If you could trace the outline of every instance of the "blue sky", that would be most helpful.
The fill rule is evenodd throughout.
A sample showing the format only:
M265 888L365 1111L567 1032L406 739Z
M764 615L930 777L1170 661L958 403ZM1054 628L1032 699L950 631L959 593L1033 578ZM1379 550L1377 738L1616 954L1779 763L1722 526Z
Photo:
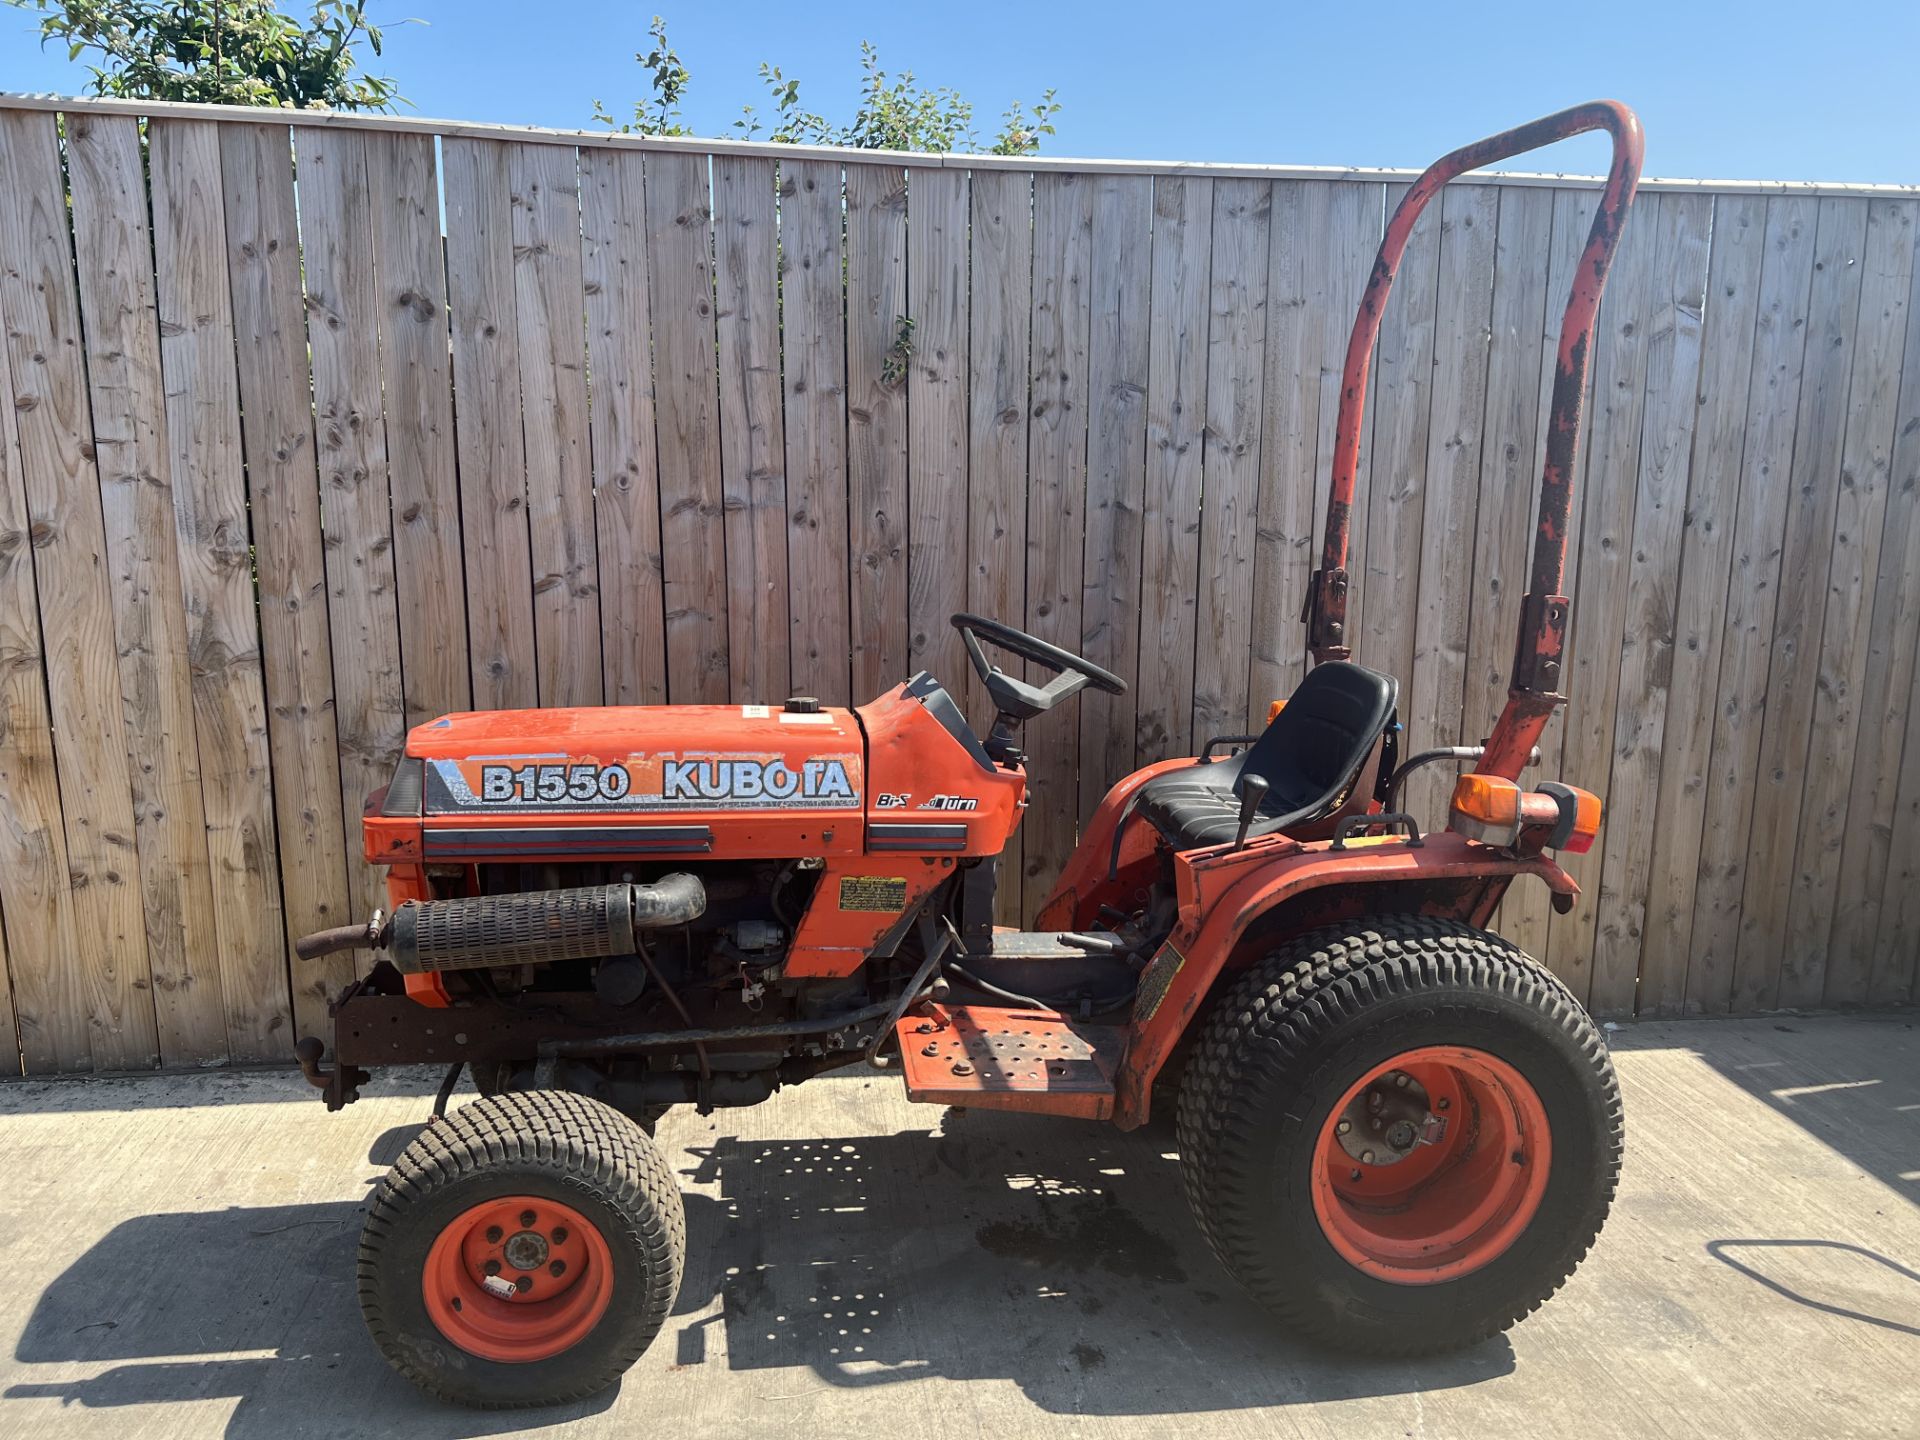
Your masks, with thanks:
M1911 0L1815 4L1752 0L1737 6L1622 0L1610 8L1565 4L1252 4L999 4L677 4L670 0L373 0L378 15L426 19L426 26L392 26L384 68L423 115L561 126L586 125L594 97L623 113L644 83L633 56L657 7L694 76L688 118L701 133L723 134L744 103L763 100L755 67L768 59L802 81L806 103L838 120L851 115L861 39L876 42L886 65L959 90L974 101L986 132L1007 101L1056 87L1065 106L1048 154L1285 163L1419 166L1460 142L1578 100L1609 94L1635 105L1647 125L1649 175L1920 183L1920 129L1913 64L1920 53L1920 5ZM60 49L39 51L30 15L0 7L0 89L81 92L86 76ZM1590 136L1565 145L1539 168L1592 171L1604 168L1604 142Z

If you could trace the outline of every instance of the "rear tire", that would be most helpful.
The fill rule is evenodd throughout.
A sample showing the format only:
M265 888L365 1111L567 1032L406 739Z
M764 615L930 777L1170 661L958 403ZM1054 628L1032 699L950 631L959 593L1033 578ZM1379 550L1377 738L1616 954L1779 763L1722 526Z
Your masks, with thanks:
M678 1291L684 1262L685 1226L680 1195L664 1158L634 1123L601 1102L561 1091L526 1091L485 1098L431 1124L401 1155L374 1198L362 1237L358 1263L361 1309L376 1344L396 1370L438 1398L485 1409L540 1405L584 1398L612 1384L637 1360L665 1322Z
M1304 935L1253 967L1213 1009L1194 1048L1178 1107L1179 1148L1189 1202L1214 1253L1250 1296L1303 1336L1386 1357L1430 1354L1478 1343L1529 1315L1569 1278L1599 1232L1615 1191L1622 1150L1622 1106L1604 1041L1581 1006L1555 978L1503 938L1455 921L1406 915ZM1392 1133L1399 1150L1373 1137Z

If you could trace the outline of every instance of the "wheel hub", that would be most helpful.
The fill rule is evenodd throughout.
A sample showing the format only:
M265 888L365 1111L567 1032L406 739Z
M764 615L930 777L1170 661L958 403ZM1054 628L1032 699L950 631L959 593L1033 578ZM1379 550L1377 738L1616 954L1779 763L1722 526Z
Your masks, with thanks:
M547 1237L532 1230L522 1230L507 1239L502 1248L503 1257L507 1264L520 1271L534 1271L546 1264L550 1248Z
M1343 1109L1335 1126L1336 1140L1349 1157L1366 1165L1391 1165L1406 1159L1419 1145L1437 1143L1445 1135L1446 1119L1430 1110L1426 1087L1405 1071L1391 1070L1357 1092Z

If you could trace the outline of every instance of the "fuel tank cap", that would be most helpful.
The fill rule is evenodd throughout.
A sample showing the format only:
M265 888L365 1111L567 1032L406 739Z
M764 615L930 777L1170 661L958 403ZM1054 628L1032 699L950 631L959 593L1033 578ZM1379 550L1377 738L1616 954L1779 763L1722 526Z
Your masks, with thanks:
M784 702L783 709L786 713L807 714L821 713L821 705L818 697L808 696L791 696Z

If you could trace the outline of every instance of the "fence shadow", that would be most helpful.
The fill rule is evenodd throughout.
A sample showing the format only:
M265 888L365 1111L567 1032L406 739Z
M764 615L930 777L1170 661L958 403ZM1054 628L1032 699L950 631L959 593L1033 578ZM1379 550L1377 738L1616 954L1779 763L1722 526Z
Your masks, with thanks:
M1876 1251L1851 1243L1817 1239L1722 1239L1709 1242L1705 1248L1712 1257L1782 1298L1816 1311L1920 1338L1920 1290L1899 1287L1909 1302L1905 1320L1867 1312L1817 1294L1818 1287L1831 1285L1833 1294L1857 1295L1859 1287L1827 1267L1827 1273L1820 1273L1819 1261L1866 1260L1898 1279L1920 1287L1920 1273ZM1807 1273L1783 1277L1768 1272L1769 1261L1777 1256L1798 1262Z

